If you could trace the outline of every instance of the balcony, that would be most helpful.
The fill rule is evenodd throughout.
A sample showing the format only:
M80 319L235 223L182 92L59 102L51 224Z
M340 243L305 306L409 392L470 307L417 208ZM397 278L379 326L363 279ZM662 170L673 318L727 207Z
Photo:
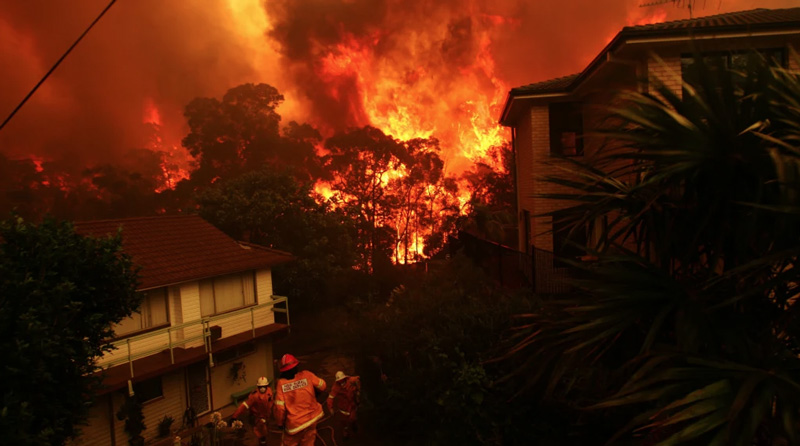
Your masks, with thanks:
M214 351L220 351L247 341L286 331L289 325L288 298L280 296L272 296L272 301L217 315L211 316L119 340L112 344L115 349L97 360L97 365L103 369L97 373L103 375L104 392L110 391L124 387L130 379L147 379L207 358L210 366L214 366ZM286 315L286 324L274 322L274 313L282 313Z

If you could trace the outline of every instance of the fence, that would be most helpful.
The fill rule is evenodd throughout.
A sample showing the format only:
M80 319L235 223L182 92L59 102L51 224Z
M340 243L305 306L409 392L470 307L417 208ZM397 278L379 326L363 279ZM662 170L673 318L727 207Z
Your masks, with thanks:
M485 271L491 277L503 286L513 288L529 286L530 282L520 267L520 252L507 246L480 238L464 231L460 231L458 235L458 245L450 248L463 249L464 253Z
M547 294L562 294L570 291L574 270L558 261L556 257L552 252L533 247L530 254L524 254L525 258L529 259L530 267L527 272L532 288L536 293Z
M552 252L533 247L530 253L525 253L503 245L483 239L469 233L462 231L458 234L459 248L463 249L465 254L502 285L510 287L528 286L537 293L548 294L560 294L570 292L574 270L560 262Z

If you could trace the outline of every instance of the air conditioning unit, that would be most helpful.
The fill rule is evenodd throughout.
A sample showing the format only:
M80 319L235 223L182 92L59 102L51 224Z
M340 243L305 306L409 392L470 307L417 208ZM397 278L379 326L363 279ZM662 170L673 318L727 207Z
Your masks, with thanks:
M210 339L212 342L217 340L221 338L222 336L222 330L221 326L210 326L209 329L210 335Z

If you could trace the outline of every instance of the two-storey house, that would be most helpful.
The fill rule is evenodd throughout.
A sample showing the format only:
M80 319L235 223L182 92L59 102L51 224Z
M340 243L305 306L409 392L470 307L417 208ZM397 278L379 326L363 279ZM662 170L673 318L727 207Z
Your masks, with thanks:
M275 336L287 331L289 319L286 298L273 295L271 267L293 259L290 254L255 245L237 242L198 216L166 216L158 217L81 222L75 224L78 233L99 237L121 232L123 249L141 269L138 291L143 298L140 310L115 326L115 350L96 360L101 367L104 387L91 410L89 423L76 443L83 445L126 445L129 437L124 431L124 422L115 417L127 395L134 395L141 402L147 428L142 434L147 439L155 438L160 420L167 416L173 419L173 429L188 424L193 415L201 424L215 410L227 415L234 410L236 400L245 396L260 375L274 378L272 344Z
M757 51L790 68L798 69L798 59L791 57L800 46L800 8L774 10L758 9L699 18L623 28L580 73L510 89L499 123L512 129L513 150L516 156L516 179L519 250L528 254L529 261L523 266L538 292L557 292L565 289L565 272L558 257L571 258L579 257L583 254L574 244L564 242L568 232L561 228L557 212L569 204L539 196L563 192L557 185L542 180L548 175L563 172L560 168L569 166L568 157L589 157L604 143L599 138L584 134L584 130L595 128L604 117L604 107L613 101L615 92L626 89L646 92L656 80L681 95L684 80L691 82L696 54L720 59L728 66L735 66L743 61L747 53ZM590 241L593 235L588 231L572 239L577 242Z

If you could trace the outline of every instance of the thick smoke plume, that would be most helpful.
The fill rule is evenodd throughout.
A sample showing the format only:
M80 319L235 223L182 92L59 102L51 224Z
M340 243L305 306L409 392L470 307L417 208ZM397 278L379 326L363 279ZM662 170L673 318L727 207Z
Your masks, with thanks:
M132 156L132 149L159 149L178 157L187 155L178 145L187 131L182 108L196 96L219 97L230 88L246 82L264 82L276 86L287 98L279 112L286 118L313 124L327 135L342 128L372 124L400 138L437 136L455 168L478 155L476 147L502 140L506 134L492 127L507 88L579 71L622 26L662 19L688 18L688 10L668 4L641 9L639 0L593 1L463 0L184 0L119 1L5 129L0 132L0 153L6 158L30 157L58 162L75 170L108 162L133 168L143 157ZM32 0L0 2L0 115L4 118L106 4L106 0ZM759 7L790 7L793 0L696 2L695 16Z

